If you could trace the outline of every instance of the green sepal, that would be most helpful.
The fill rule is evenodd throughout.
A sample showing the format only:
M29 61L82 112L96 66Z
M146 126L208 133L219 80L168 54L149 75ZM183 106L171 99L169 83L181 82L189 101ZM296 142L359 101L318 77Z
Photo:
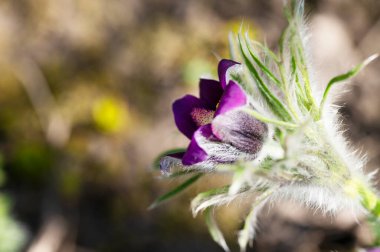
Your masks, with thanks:
M221 231L218 226L214 217L213 213L212 208L207 208L205 211L205 218L206 224L208 228L210 234L215 242L219 244L226 252L230 251L230 250Z
M264 191L261 191L261 194L257 196L257 197L251 207L250 213L247 216L244 222L244 225L242 231L241 229L239 233L238 242L240 247L240 251L242 252L246 251L246 246L247 248L248 243L252 238L250 233L252 230L252 222L256 219L259 205L263 204L268 198L273 191L272 190L264 189Z
M216 188L200 193L192 200L191 204L191 208L194 216L196 215L196 213L200 211L198 208L201 204L211 199L216 196L219 196L224 195L228 196L228 191L230 187L229 185L219 188ZM210 205L205 208L212 206Z
M174 154L184 152L186 151L186 148L174 148L176 149L171 149L163 152L156 157L152 165L154 169L160 169L160 161L162 158L171 154Z

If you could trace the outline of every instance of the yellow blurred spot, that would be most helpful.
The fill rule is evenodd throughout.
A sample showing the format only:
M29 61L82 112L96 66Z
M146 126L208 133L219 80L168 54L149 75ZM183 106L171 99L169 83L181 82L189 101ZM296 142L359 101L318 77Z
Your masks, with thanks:
M111 97L105 97L107 98L102 98L95 102L92 112L93 119L97 127L101 130L107 133L117 133L125 129L128 123L128 118L129 120L127 108L123 102L115 98Z
M346 193L348 197L349 195L349 197L354 199L358 197L359 195L356 184L353 180L349 180L346 184L344 188L345 193Z
M229 21L225 27L225 30L226 28L227 32L231 32L234 34L236 34L240 32L244 32L242 33L248 32L249 37L252 39L256 39L258 34L259 29L254 23L252 20L244 20L238 19L240 20L233 20Z

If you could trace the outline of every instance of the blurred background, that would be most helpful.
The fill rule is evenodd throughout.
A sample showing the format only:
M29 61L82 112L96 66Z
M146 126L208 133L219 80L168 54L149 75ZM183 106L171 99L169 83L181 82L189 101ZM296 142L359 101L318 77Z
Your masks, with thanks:
M228 178L208 178L175 199L151 211L146 210L156 197L178 184L177 180L160 180L158 171L154 171L151 164L159 153L170 148L187 146L187 140L176 130L171 113L171 101L187 93L197 93L199 76L215 77L218 58L228 57L227 32L238 30L242 21L251 28L251 36L274 46L286 24L282 16L282 0L239 0L233 1L117 0L99 1L77 0L1 0L0 8L0 252L27 251L33 252L152 251L222 251L212 240L201 217L193 219L189 207L191 197L213 184L223 184ZM380 52L380 0L305 0L310 24L313 62L316 69L315 76L322 87L333 76L347 70L371 54ZM329 251L331 243L335 250L348 251L358 243L367 244L372 238L350 218L342 218L332 221L315 221L315 214L305 212L298 206L288 206L265 217L255 247L255 251ZM340 94L337 86L346 134L360 151L368 154L368 170L377 169L380 159L380 62L378 59L351 83L351 92ZM235 239L246 209L239 204L218 210L218 220L232 247L237 248Z

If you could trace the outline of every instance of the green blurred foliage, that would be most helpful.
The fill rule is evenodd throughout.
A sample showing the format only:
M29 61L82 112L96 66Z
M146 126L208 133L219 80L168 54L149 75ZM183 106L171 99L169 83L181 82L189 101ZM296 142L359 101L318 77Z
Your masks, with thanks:
M29 183L40 184L44 182L48 177L51 167L53 159L52 151L42 144L38 144L34 142L35 143L19 143L19 145L15 146L15 150L11 158L10 165L13 167L12 172L20 179L22 183Z
M4 195L5 194L0 193L0 252L16 252L21 250L25 244L27 237L27 233L25 227L22 226L11 217L11 213L10 211L11 207L11 203L9 198ZM3 170L3 158L0 153L0 187L2 187L6 180L5 174Z
M0 236L0 251L5 252L14 252L21 251L21 249L24 245L27 237L25 230L21 225L13 220L10 216L10 208L9 199L0 194L0 231L1 229Z
M5 173L3 169L3 157L0 153L0 186L2 186L6 181L6 177Z

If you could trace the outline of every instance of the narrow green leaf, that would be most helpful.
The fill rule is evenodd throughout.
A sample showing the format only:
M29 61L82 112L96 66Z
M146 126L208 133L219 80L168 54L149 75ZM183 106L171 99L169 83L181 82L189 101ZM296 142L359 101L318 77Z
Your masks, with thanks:
M303 18L304 12L304 1L302 0L292 0L292 1L291 5L293 14L293 18Z
M294 53L292 53L291 60L291 82L296 84L295 93L295 94L297 101L297 103L301 111L305 114L310 112L312 104L310 103L306 97L305 90L300 82L296 61L294 57Z
M305 107L309 108L309 104L306 103L307 101L306 95L304 89L301 84L299 78L297 71L297 68L296 63L294 58L293 56L291 60L292 68L292 74L291 72L292 80L295 82L296 86L297 96L302 102Z
M286 38L288 35L290 27L290 23L289 26L285 28L285 31L284 29L281 35L278 43L279 47L280 58L282 58L279 61L280 64L284 62L280 62L283 61L283 57L285 48L285 42Z
M245 41L247 45L248 50L251 56L255 62L260 68L267 76L270 79L280 88L282 87L282 84L278 78L268 69L256 55L254 52L252 47L250 43L250 39L249 39L247 34L246 33Z
M154 201L149 207L148 209L150 210L156 207L163 202L171 198L184 190L197 181L203 174L196 174L177 187L161 196Z
M322 116L323 108L330 90L332 86L340 82L344 81L357 75L361 70L378 57L378 55L376 54L369 57L363 62L359 64L345 74L339 75L331 79L327 85L327 86L324 92L320 105L319 111L320 117Z
M290 86L294 86L294 79L296 76L297 71L297 67L295 62L294 57L291 53L291 49L289 35L291 25L289 25L284 31L281 36L279 43L280 51L280 57L281 61L277 64L283 86L284 99L289 110L296 122L300 120L299 113L300 110L297 110L295 106L298 104L300 99L297 95L297 86L294 88ZM286 49L288 49L289 57L285 57L285 46L290 47ZM290 67L289 70L285 68L286 63L289 63ZM290 58L290 62L286 62L287 58ZM291 92L296 92L295 95ZM288 79L290 74L290 80Z
M153 162L153 168L156 169L160 169L160 161L162 158L171 154L182 153L180 152L184 152L187 150L184 148L176 148L174 149L168 150L158 155Z
M230 250L221 231L218 226L215 219L211 208L207 208L205 211L205 218L207 226L212 237L214 241L220 245L226 252L230 251Z
M302 78L303 86L299 89L298 93L299 95L301 90L305 94L304 98L298 99L299 100L304 100L303 104L306 108L306 111L311 114L314 119L318 119L318 109L312 92L307 64L304 47L301 34L302 28L302 22L304 10L304 6L303 1L294 1L290 7L286 7L284 12L288 20L288 26L281 37L280 42L280 47L281 57L284 61L284 55L283 53L285 46L288 46L291 55L295 60L296 65L300 73L300 77Z
M255 45L261 49L264 53L266 55L277 64L280 63L280 60L276 54L277 53L275 53L269 48L267 47L269 46L264 45L257 41L251 41L251 43Z
M317 119L318 109L317 109L315 100L312 92L309 75L308 69L306 63L303 46L301 41L299 41L298 44L298 53L294 55L296 59L296 65L299 66L300 71L304 85L304 88L301 90L304 90L306 101L306 103L309 108L309 110L314 118ZM298 42L293 42L296 43Z
M304 14L304 0L291 0L289 5L285 5L284 12L285 15L288 20L291 21L291 20L303 18Z
M243 47L243 42L241 36L241 34L238 35L238 40L243 59L245 64L248 68L248 69L256 81L257 86L263 96L264 97L271 108L274 114L280 118L284 121L292 121L292 118L289 113L285 107L275 95L269 90L268 86L264 83L256 69L251 61L248 57Z

